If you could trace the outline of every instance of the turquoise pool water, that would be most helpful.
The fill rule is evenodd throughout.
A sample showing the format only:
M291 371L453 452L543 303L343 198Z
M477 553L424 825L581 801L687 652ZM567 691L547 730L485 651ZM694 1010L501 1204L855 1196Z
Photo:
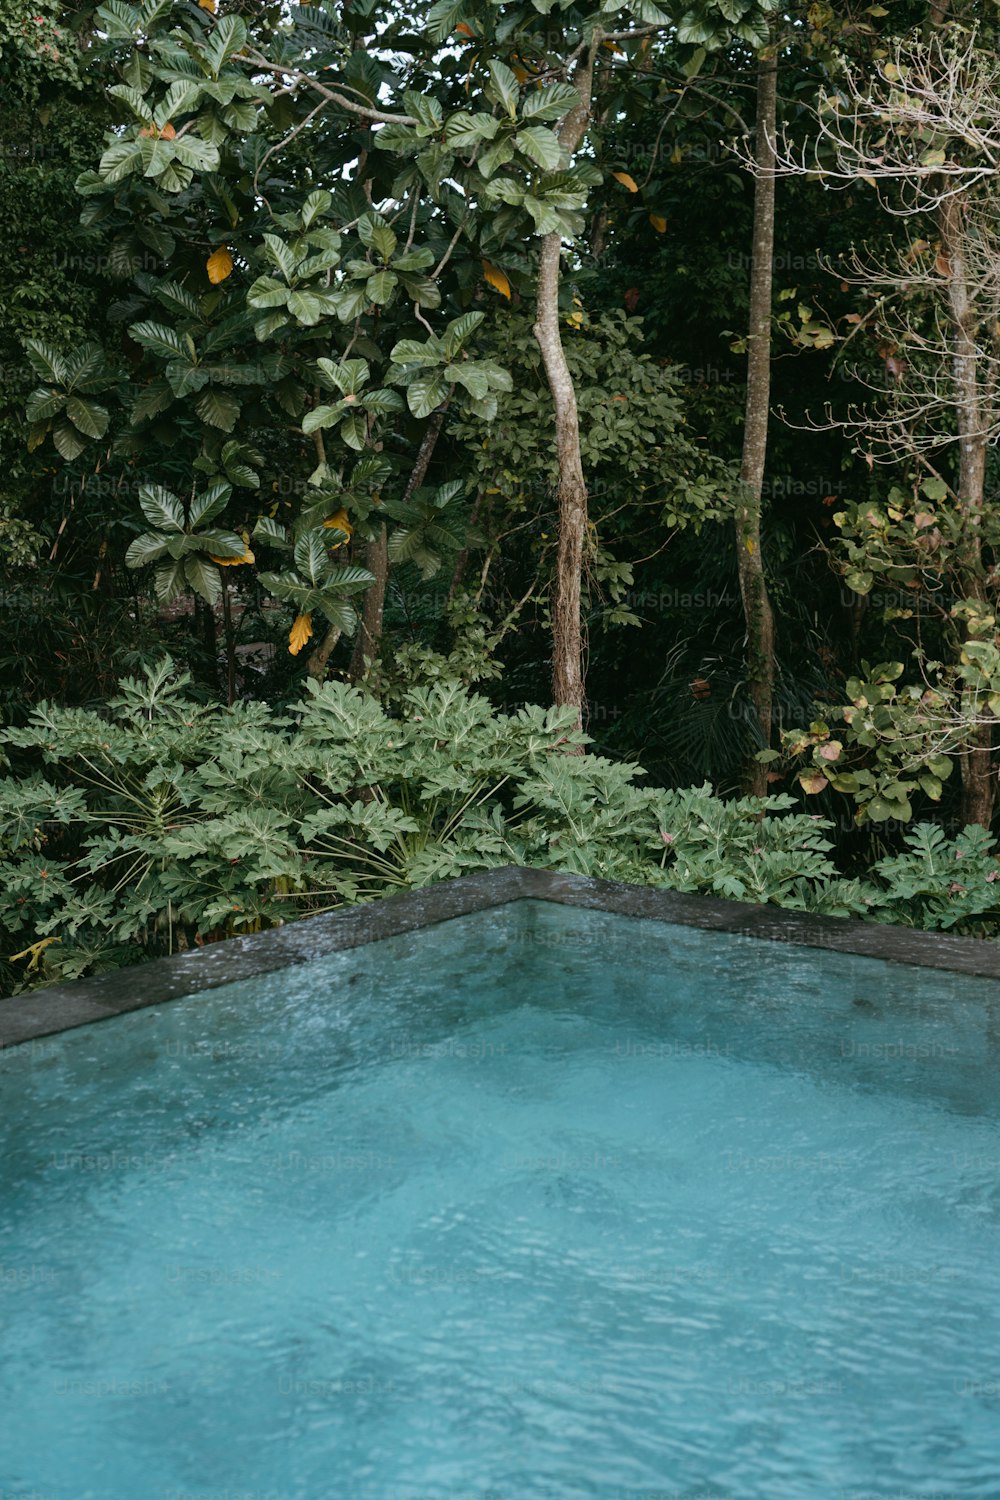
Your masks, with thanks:
M359 1500L850 1500L1000 1496L1000 985L861 959L528 901L31 1044L0 1055L0 1495L3 1500Z

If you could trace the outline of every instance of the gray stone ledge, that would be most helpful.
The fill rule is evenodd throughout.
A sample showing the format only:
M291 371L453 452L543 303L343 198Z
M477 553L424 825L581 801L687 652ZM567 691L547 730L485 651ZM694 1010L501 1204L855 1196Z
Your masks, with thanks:
M776 908L512 866L502 869L475 873L419 890L348 908L70 984L54 986L0 1002L0 1049L220 986L521 899L541 900L622 915L789 943L1000 981L1000 945L993 942L847 919L813 916Z

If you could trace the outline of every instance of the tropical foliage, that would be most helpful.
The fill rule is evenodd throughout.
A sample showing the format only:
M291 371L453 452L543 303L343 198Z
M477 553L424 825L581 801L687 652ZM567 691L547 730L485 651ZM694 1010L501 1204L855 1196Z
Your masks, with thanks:
M996 465L998 340L995 139L1000 123L995 17L981 6L772 9L764 0L610 0L252 5L240 0L107 0L98 6L0 0L0 598L0 719L6 726L4 947L10 986L76 973L510 859L839 914L990 932L1000 655Z

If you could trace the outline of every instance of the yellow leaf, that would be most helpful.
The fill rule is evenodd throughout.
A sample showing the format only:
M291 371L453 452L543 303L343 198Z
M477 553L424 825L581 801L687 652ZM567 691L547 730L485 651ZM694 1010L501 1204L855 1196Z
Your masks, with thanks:
M565 321L568 326L575 329L579 329L583 323L583 315L581 311L576 311L566 317Z
M247 547L243 555L235 557L218 557L210 554L211 560L221 566L236 566L255 562L255 554Z
M631 192L635 193L639 191L638 185L630 174L623 172L615 172L611 175Z
M511 300L511 289L509 281L504 272L485 259L483 265L485 280L507 299Z
M621 55L625 55L623 49L614 42L606 39L602 44L604 47L616 54Z
M224 246L220 246L209 258L206 265L209 281L214 285L220 283L229 277L233 270L233 259L228 249Z
M59 937L51 936L38 940L19 953L9 956L9 962L15 962L29 957L28 971L37 971L46 949L49 945L61 942Z
M755 549L755 545L753 539L747 537L745 544L747 552L751 555L753 555Z
M653 228L659 233L664 233L667 228L667 221L665 217L654 214L649 214L649 221Z
M217 8L216 4L216 0L198 0L199 6L204 9L214 14Z
M311 614L300 614L295 619L289 635L289 650L291 655L297 655L313 634Z
M829 784L826 778L820 774L800 774L797 779L805 792L810 795L820 794Z
M324 527L330 529L336 528L346 533L348 540L353 532L353 526L348 517L345 509L341 509L322 523ZM346 544L343 542L333 543L331 550Z

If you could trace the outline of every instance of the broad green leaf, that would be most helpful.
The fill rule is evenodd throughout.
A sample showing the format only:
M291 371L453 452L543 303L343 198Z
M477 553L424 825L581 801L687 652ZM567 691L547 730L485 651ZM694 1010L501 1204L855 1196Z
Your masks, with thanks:
M139 29L139 13L137 9L121 0L109 0L96 10L94 19L97 26L113 41L132 40Z
M513 139L509 136L504 136L483 149L477 157L477 165L480 173L484 178L489 179L495 171L512 160L515 153Z
M418 418L424 418L434 412L448 396L450 386L441 374L434 373L416 378L406 389L407 402L413 415Z
M265 314L255 323L255 334L258 341L263 342L288 323L289 319L284 311L275 310ZM280 393L277 399L281 400Z
M324 302L321 298L312 292L296 290L291 292L288 297L287 304L288 312L301 324L308 327L315 326L323 315L325 310Z
M293 553L295 564L301 574L315 586L323 579L328 567L327 543L329 539L320 527L304 533L296 540Z
M170 311L186 314L197 318L201 316L199 302L188 290L175 282L169 281L160 283L152 289L154 297Z
M266 250L268 257L289 283L294 278L298 259L291 249L284 241L274 234L267 233L263 237Z
M362 567L353 565L332 567L327 575L326 586L352 592L368 588L375 580L374 575L368 570Z
M168 359L179 359L188 363L193 363L189 346L184 339L175 329L149 321L144 321L130 326L128 330L130 337L137 343L151 352Z
M126 177L142 169L143 163L140 141L134 140L116 142L105 151L100 160L98 170L105 184L111 185L121 181Z
M317 366L330 383L330 388L335 389L343 394L355 394L363 388L369 379L370 372L368 363L361 359L348 359L335 362L325 357L317 360Z
M173 402L173 393L165 381L153 381L141 390L133 405L130 417L131 425L136 426L167 409Z
M231 394L216 387L212 387L205 390L197 401L195 409L203 421L212 426L226 432L232 431L240 412L240 403Z
M301 220L304 227L309 228L318 218L322 218L329 210L332 204L332 194L322 189L317 189L310 193L307 197L301 211Z
M483 322L485 314L481 312L471 312L463 315L449 323L444 336L443 343L444 353L449 361L453 360L471 335Z
M205 48L205 55L215 77L218 76L224 64L245 46L247 39L247 26L239 16L223 15L217 22Z
M62 393L46 389L40 388L33 391L28 397L25 410L28 420L32 422L48 420L62 410L66 403L66 396Z
M86 401L76 396L70 396L66 403L66 412L75 427L86 436L97 439L103 437L108 428L109 416L107 409L94 402Z
M253 537L276 547L283 547L287 545L287 533L285 527L270 517L260 517L256 523L252 532Z
M248 303L253 307L267 308L280 306L284 307L287 303L290 293L287 287L269 275L262 275L253 282L247 294Z
M501 105L512 119L516 116L519 94L519 89L516 76L506 65L495 59L489 59L488 66L490 80L484 91L491 102Z
M539 90L526 92L521 102L521 117L526 120L548 121L560 119L566 114L580 101L577 92L570 84L554 83L545 86Z
M221 594L221 577L218 567L203 557L196 555L189 555L183 562L184 576L188 585L210 605L215 605Z
M339 318L344 322L351 321L363 314L370 301L365 283L359 286L345 287L335 293L332 300Z
M371 301L380 305L387 303L390 299L397 285L397 277L389 270L380 270L368 279L367 286L368 295Z
M865 595L870 592L874 580L872 574L856 568L847 570L844 576L848 587L856 594Z
M152 110L148 102L138 90L126 84L118 84L107 90L108 95L123 102L131 113L144 125L152 123Z
M404 410L404 403L398 393L387 389L380 389L365 393L362 398L362 403L366 411L373 413L383 413Z
M63 421L55 426L52 433L54 443L61 456L67 461L71 461L80 455L86 446L84 440L79 434L76 429L67 422Z
M36 373L44 379L58 385L66 384L68 377L66 366L61 355L49 346L34 338L29 338L24 341L25 351L29 362Z
M485 374L474 365L466 364L454 364L446 367L443 373L445 378L451 382L460 384L467 389L472 396L477 399L483 399L489 391L489 383Z
M156 569L154 577L154 587L157 600L162 604L169 603L185 590L186 583L184 565L181 560L175 560Z
M398 280L409 298L419 306L432 309L441 306L441 294L440 289L436 282L427 277L399 272Z
M393 270L397 272L418 272L426 269L434 264L435 256L428 246L421 246L410 250L396 257L393 263Z
M246 544L242 537L233 532L211 528L190 539L192 550L210 554L212 557L228 559L235 558L244 558L246 554Z
M139 501L141 509L148 522L159 530L171 532L182 532L184 528L184 507L178 497L162 486L144 485L139 489Z
M339 402L332 405L320 405L305 413L302 419L302 431L307 435L319 430L328 428L341 420L344 409L344 402Z
M367 440L367 422L364 410L348 410L338 429L340 438L349 446L357 451L363 451Z
M167 550L165 542L160 534L152 532L142 534L133 541L127 550L125 557L126 566L130 568L136 568L158 560L164 556Z
M165 367L164 371L166 378L175 397L182 398L196 391L201 391L210 380L209 372L194 365L185 364L180 361L171 361Z
M404 107L407 113L415 118L424 132L434 133L440 130L443 123L443 113L441 105L437 98L432 95L423 95L411 90L404 93Z
M391 351L390 358L394 364L402 366L435 366L443 363L442 352L425 343L410 339L406 339L396 342Z
M517 133L515 140L518 149L544 170L549 171L556 170L561 164L563 153L559 140L552 131L543 126L521 128Z
M215 145L192 134L178 136L170 143L178 160L185 168L205 172L217 170L220 163L220 153Z
M197 527L214 518L225 508L232 494L232 485L222 481L216 481L192 501L190 508L189 522L192 529Z
M472 114L460 111L448 118L444 133L444 139L447 144L459 150L471 148L486 140L492 140L496 135L499 128L498 122L493 116L484 113Z
M389 226L377 225L372 229L372 247L385 263L390 260L396 248L398 242L395 234Z

